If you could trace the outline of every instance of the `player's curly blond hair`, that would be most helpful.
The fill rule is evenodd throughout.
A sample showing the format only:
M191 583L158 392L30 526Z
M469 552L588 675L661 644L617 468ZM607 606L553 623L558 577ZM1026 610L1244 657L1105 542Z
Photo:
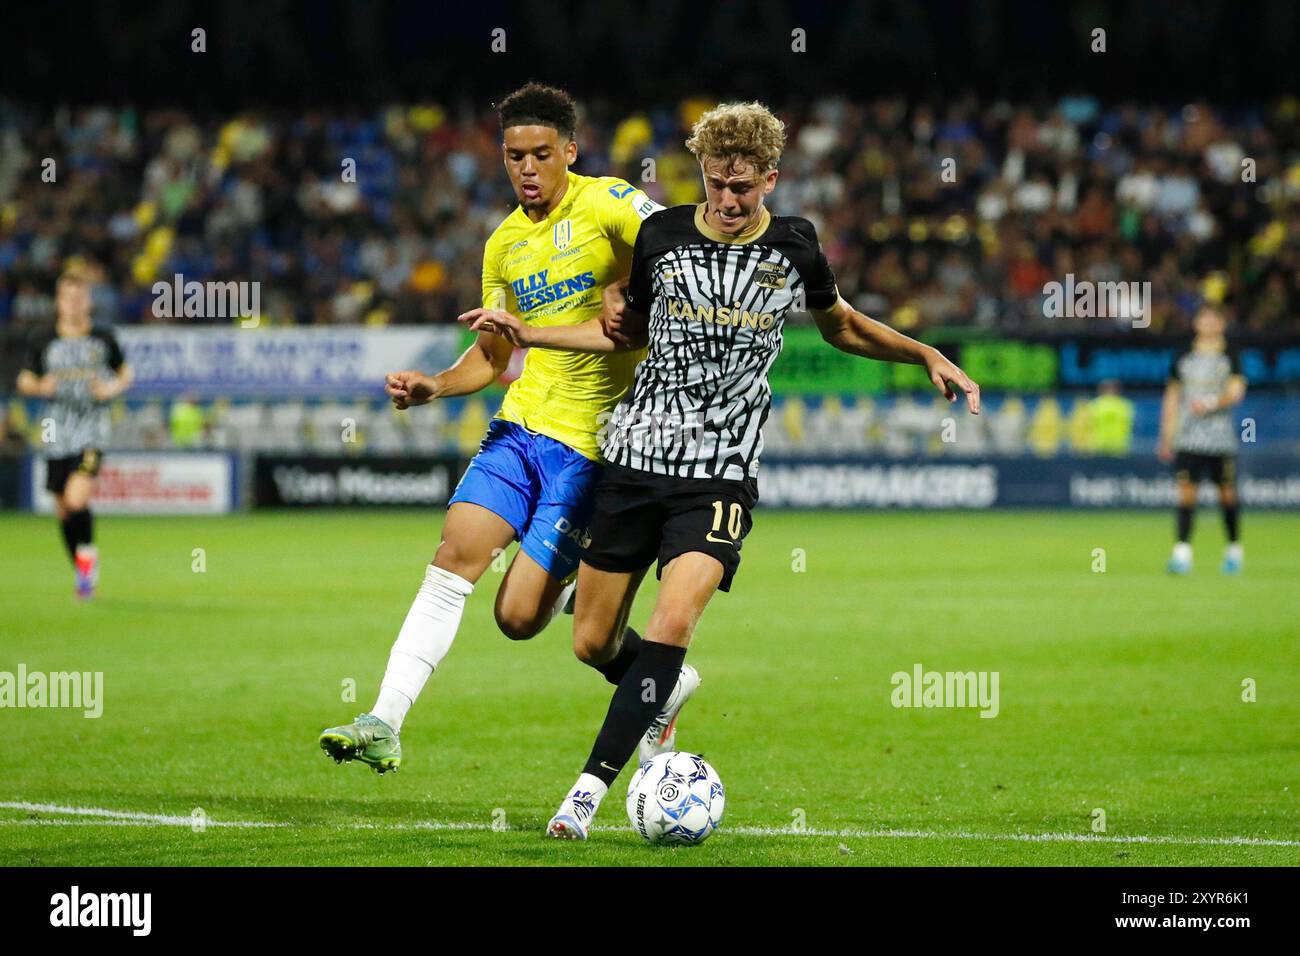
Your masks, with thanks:
M695 124L685 146L698 158L713 157L726 159L729 168L733 168L740 162L752 165L757 172L764 174L777 167L785 144L785 125L762 103L756 101L747 103L724 103L703 114Z

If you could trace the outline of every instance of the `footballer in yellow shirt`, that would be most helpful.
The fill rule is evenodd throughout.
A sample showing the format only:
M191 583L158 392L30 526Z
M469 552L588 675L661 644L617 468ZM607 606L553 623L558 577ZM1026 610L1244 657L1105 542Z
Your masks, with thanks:
M528 639L541 631L570 598L601 469L596 433L631 383L643 351L595 355L539 350L528 353L521 374L508 390L498 414L451 499L438 548L396 640L374 709L320 735L320 747L338 762L357 759L383 773L401 766L400 729L411 706L454 640L468 595L494 558L517 539L521 545L497 593L494 613L500 630L513 640ZM531 82L499 103L504 162L519 204L486 242L482 278L483 306L507 311L537 326L579 325L601 314L603 289L627 277L640 223L662 207L621 179L584 177L568 171L577 158L575 103L566 92ZM491 331L483 331L454 365L435 376L408 370L389 374L385 388L398 409L479 391L494 382L508 366L514 346ZM600 654L580 658L617 684L640 649L640 636L626 627L627 608L620 613L620 637L602 644Z
M564 197L544 219L535 222L518 206L486 241L483 265L483 308L506 310L535 326L577 325L600 314L603 288L629 273L633 245L642 220L660 207L639 190L614 177L591 178L569 172ZM595 461L601 460L595 435L601 423L632 383L635 366L644 356L644 350L599 355L539 349L527 352L522 373L509 388L497 417L554 439Z

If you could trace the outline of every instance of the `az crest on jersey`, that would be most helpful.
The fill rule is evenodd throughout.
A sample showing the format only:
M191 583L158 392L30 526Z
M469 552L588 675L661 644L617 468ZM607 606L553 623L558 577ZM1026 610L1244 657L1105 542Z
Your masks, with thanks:
M759 287L775 289L785 288L787 281L787 270L785 266L779 263L769 262L759 262L756 267L757 278L756 283Z
M567 218L557 222L553 229L553 242L554 246L557 251L564 251L570 244L572 232L572 220Z

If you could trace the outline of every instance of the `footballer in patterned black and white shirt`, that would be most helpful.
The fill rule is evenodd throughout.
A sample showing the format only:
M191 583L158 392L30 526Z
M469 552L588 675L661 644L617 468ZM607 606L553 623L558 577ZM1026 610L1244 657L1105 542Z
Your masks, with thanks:
M1227 541L1222 568L1225 574L1238 574L1243 570L1244 554L1240 539L1239 503L1236 480L1237 427L1232 410L1244 399L1247 385L1235 352L1225 337L1226 321L1217 307L1207 304L1199 310L1194 321L1195 336L1190 350L1174 361L1164 396L1157 452L1162 461L1173 462L1178 492L1177 537L1167 568L1170 574L1188 575L1193 567L1191 538L1199 484L1208 479L1217 485Z
M79 598L91 598L98 579L99 557L93 542L92 500L103 448L108 439L109 413L107 403L125 391L131 383L131 374L115 336L108 327L92 324L90 282L84 274L71 268L59 278L56 288L56 326L35 337L17 380L18 394L47 399L43 417L42 437L46 444L46 487L54 496L56 514L61 524L64 541L76 573L76 593Z
M772 216L763 202L777 183L785 126L760 103L723 104L700 118L686 144L701 162L706 202L659 211L647 219L636 240L621 330L607 332L599 319L568 327L536 328L503 311L479 311L471 327L496 331L520 346L599 352L649 346L631 388L612 415L601 442L606 463L577 581L574 650L586 662L616 655L623 622L642 577L657 559L661 587L638 653L618 686L585 768L547 828L552 837L584 840L601 798L639 745L643 759L674 740L677 713L698 684L698 674L682 663L696 624L715 590L729 590L758 495L756 483L762 435L772 400L767 375L781 347L782 325L790 311L808 309L828 343L845 352L880 360L923 365L937 388L953 402L963 393L972 414L979 411L979 387L939 352L857 312L840 295L812 223L802 218Z

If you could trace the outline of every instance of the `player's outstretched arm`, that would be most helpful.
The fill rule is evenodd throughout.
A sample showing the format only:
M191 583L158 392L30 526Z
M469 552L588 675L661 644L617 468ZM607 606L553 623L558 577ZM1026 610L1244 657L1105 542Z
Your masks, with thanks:
M472 394L485 388L498 378L506 369L515 347L503 337L481 331L476 340L451 367L432 376L413 370L389 373L386 377L386 391L398 410L424 404L434 399Z
M956 401L959 392L964 394L970 412L978 415L980 410L980 391L978 385L936 349L909 337L855 310L840 296L834 305L825 310L812 310L814 318L823 337L827 342L842 351L876 360L921 365L925 367L931 380L950 402Z
M602 311L600 317L605 334L610 338L618 342L625 342L630 344L631 340L625 332L626 322L626 293L629 286L629 277L624 277L605 287L602 293Z
M622 338L615 339L606 334L601 318L597 317L576 325L539 327L529 325L510 313L500 310L476 309L460 315L460 321L467 323L472 330L492 332L507 339L516 347L529 348L533 347L589 353L604 353L633 350L644 346L646 342L646 321L635 313L625 312L623 321Z

